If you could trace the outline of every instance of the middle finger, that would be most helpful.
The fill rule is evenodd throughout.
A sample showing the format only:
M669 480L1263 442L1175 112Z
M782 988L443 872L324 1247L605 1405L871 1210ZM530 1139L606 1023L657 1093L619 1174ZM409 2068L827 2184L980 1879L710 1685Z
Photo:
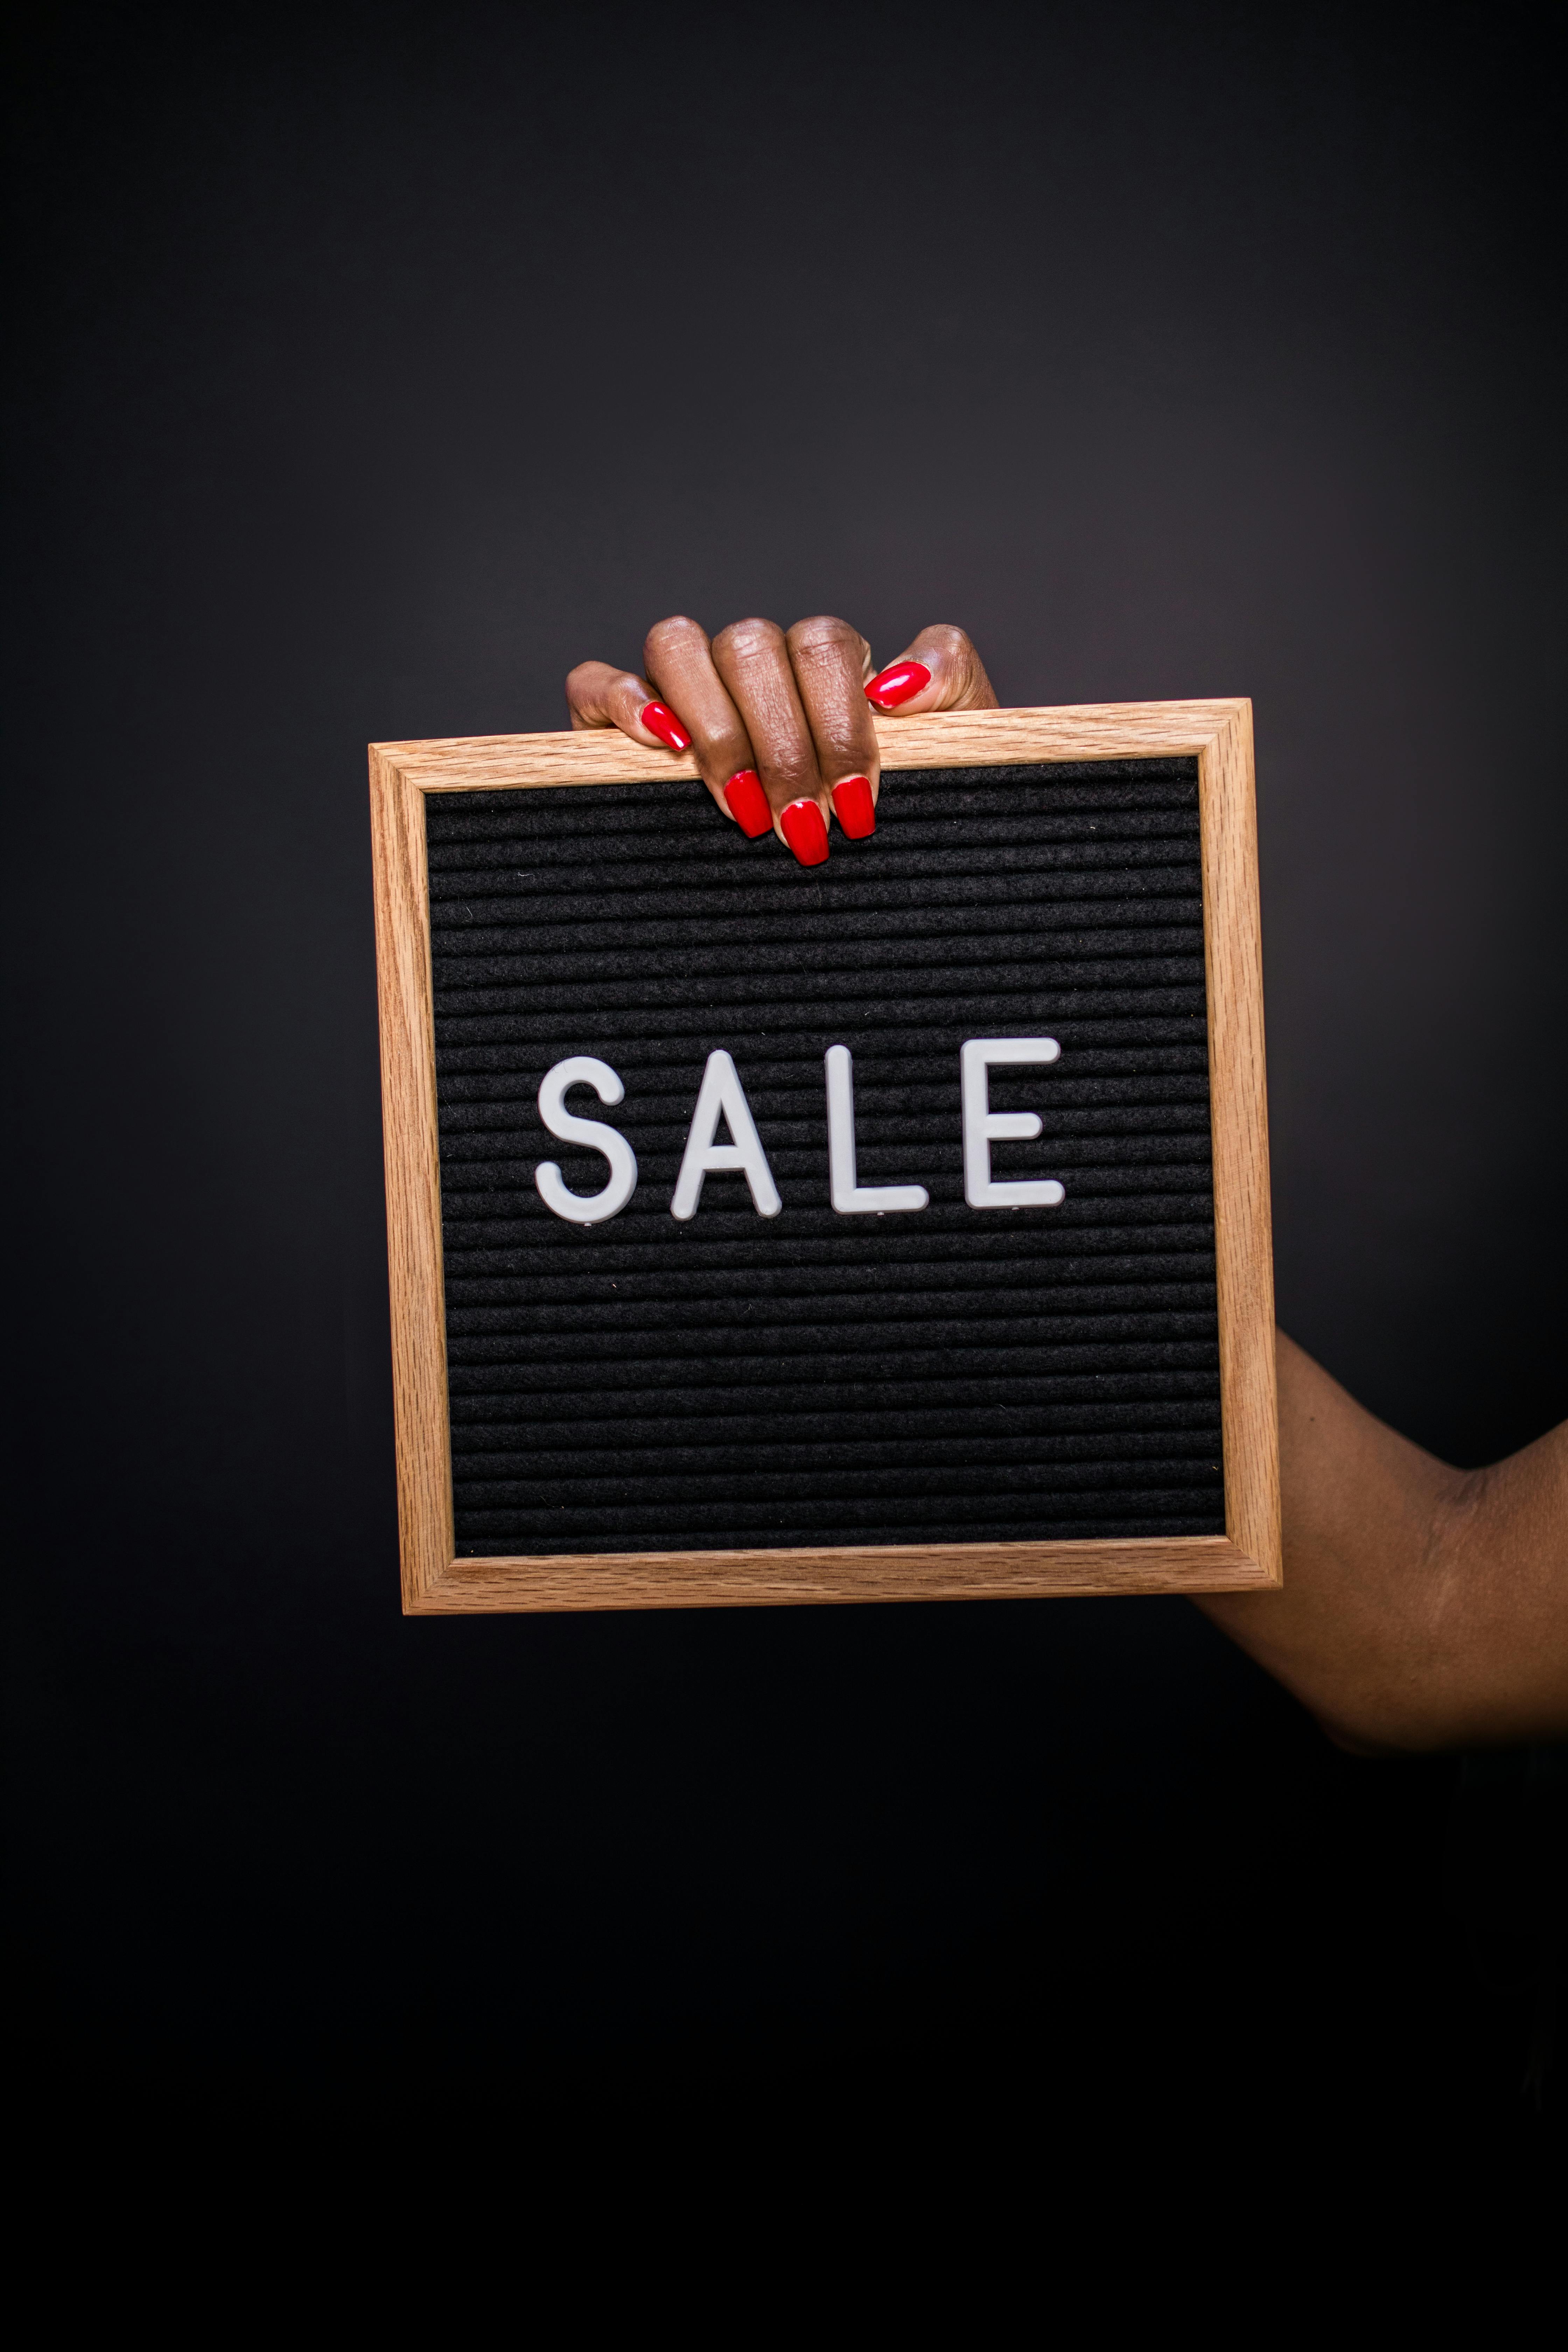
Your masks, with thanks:
M875 831L875 807L879 778L879 754L872 715L863 686L872 666L868 642L847 621L822 614L796 623L788 633L787 646L804 709L814 738L818 769L838 821L850 838L865 838Z
M712 659L738 709L756 756L756 766L779 834L803 865L819 865L827 856L827 793L819 768L812 730L802 705L784 631L773 622L753 618L730 625L712 641Z

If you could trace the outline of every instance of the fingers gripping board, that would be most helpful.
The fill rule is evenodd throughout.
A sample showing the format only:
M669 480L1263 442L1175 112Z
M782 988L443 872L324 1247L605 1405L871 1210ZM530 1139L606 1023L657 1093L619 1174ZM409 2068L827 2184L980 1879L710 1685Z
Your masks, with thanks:
M804 870L771 835L752 843L716 812L690 761L586 732L374 746L372 784L404 1605L418 1612L1240 1589L1280 1580L1261 978L1249 705L1216 702L962 713L878 723L884 766L876 834Z

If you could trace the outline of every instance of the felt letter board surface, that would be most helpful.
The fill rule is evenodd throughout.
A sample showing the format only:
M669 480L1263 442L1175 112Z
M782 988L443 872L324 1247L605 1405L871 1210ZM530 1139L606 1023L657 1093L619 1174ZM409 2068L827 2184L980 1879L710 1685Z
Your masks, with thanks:
M752 844L716 811L691 762L597 732L375 746L372 761L404 1602L416 1612L1244 1588L1279 1580L1272 1304L1249 706L1226 702L963 714L879 724L883 770L876 834L804 870L772 835Z

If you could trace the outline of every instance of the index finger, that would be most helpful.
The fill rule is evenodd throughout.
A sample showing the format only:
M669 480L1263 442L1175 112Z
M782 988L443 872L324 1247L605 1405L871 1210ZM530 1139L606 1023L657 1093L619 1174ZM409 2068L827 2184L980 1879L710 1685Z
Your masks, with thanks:
M648 632L644 651L648 675L690 730L699 771L714 801L754 840L772 828L772 813L755 769L754 753L744 724L713 662L709 637L698 621L678 614L658 623Z

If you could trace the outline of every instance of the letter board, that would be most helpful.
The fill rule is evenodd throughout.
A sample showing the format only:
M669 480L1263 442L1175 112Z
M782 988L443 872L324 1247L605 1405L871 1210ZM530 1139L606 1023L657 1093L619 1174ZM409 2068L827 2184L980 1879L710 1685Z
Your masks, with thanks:
M1280 1577L1268 1192L1249 705L1228 702L980 712L877 722L884 766L876 834L804 870L771 835L752 844L715 810L690 761L595 732L373 746L371 762L404 1605L415 1612L1246 1588Z

